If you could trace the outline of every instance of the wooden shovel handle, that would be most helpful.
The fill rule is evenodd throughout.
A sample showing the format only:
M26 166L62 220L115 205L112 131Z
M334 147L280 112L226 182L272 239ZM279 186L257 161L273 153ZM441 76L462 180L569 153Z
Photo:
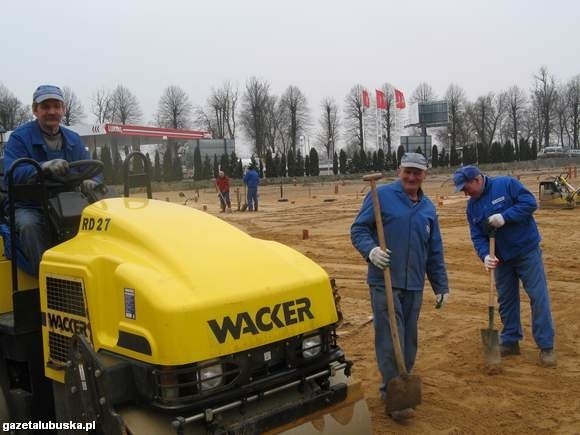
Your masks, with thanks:
M493 308L495 305L495 269L490 269L490 284L489 297L488 306ZM495 257L495 234L492 233L489 238L489 248L490 254L489 252L490 257Z
M389 267L383 269L384 276L388 315L391 334L396 361L400 375L406 375L407 371L404 363L402 351L399 338L399 334L394 306L394 302L391 278ZM370 182L374 213L380 247L383 251L387 250L386 242L382 219L380 204L376 187L376 181L382 177L382 174L371 174L362 178Z

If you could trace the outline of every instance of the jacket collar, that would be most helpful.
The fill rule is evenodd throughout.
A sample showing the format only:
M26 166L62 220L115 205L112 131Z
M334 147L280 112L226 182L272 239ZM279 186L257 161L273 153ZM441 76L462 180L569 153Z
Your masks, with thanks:
M487 175L483 175L484 179L484 190L483 188L482 196L488 192L491 188L491 177L490 179Z
M32 122L32 145L41 146L45 147L46 145L41 128L36 120ZM68 150L72 149L71 141L69 137L69 131L61 126L60 125L59 130L63 139L63 146Z

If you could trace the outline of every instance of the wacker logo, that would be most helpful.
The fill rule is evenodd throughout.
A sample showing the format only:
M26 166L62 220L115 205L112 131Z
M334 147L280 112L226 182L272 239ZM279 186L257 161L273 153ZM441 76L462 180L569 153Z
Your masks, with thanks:
M86 322L67 317L60 316L60 315L51 313L47 313L49 326L52 329L57 329L71 333L76 334L82 334L89 338L88 329L88 325Z
M314 316L310 310L311 302L308 298L301 298L294 301L289 301L276 304L272 307L267 306L259 309L255 314L251 315L247 312L239 312L234 320L226 315L220 325L216 319L209 320L208 323L219 343L224 343L229 333L235 339L239 339L241 334L245 334L250 333L254 335L271 330L275 327L280 328L300 322L303 322L306 317L313 320Z

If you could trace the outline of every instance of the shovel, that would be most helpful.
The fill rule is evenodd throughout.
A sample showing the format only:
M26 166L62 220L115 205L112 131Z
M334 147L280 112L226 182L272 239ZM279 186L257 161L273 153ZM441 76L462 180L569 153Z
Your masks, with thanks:
M393 296L390 270L385 267L384 272L385 287L389 324L399 376L392 379L388 382L387 387L386 411L389 413L415 407L421 403L421 378L416 375L412 375L407 372L403 357L396 318ZM370 182L373 205L380 248L385 251L387 248L382 220L380 204L376 188L376 181L382 177L381 173L365 175L362 179Z
M488 307L488 327L485 329L481 329L481 335L485 353L486 363L489 366L498 366L501 362L501 356L499 344L499 337L498 330L494 329L495 297L495 284L494 269L490 269L490 285ZM495 228L489 234L489 255L493 257L495 256Z
M244 202L241 208L242 213L243 212L246 211L247 207L248 207L247 198L247 188L245 184L244 187Z

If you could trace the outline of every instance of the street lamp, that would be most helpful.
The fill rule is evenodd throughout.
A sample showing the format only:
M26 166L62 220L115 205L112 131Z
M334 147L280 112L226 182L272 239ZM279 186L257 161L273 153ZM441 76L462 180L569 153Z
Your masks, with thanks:
M475 144L475 151L476 161L476 165L479 166L479 162L478 147L478 133L476 130L475 135L476 139Z
M451 150L452 146L451 142L452 134L450 133L447 134L448 138L448 154L447 159L448 157L448 168L450 168L451 162Z

